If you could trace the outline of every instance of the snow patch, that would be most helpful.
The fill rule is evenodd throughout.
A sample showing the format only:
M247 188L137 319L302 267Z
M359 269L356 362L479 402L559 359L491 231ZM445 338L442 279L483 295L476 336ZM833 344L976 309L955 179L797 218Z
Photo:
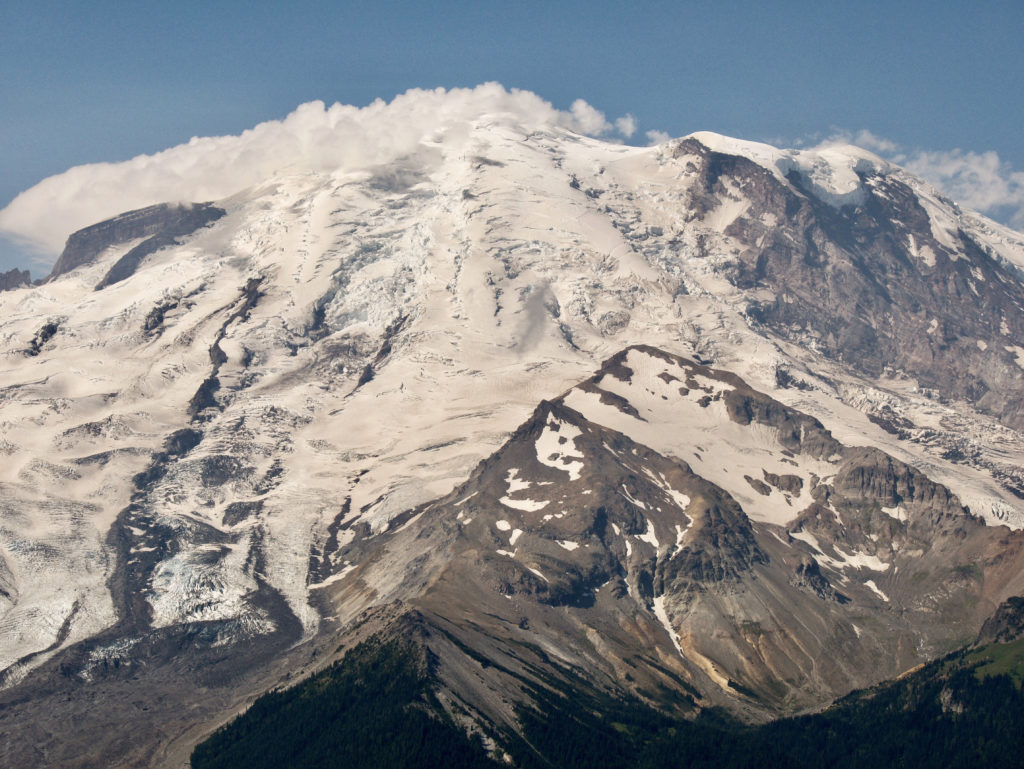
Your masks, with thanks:
M900 506L898 505L894 507L881 507L881 511L890 517L898 521L906 521L908 518L906 511Z
M881 599L886 602L889 602L889 597L882 591L878 588L873 580L867 580L863 583Z
M647 508L646 504L633 498L625 485L621 485L622 490L621 493L624 498L631 503L641 509L646 510Z
M585 455L575 446L575 439L583 433L575 426L550 416L535 444L538 461L542 464L568 473L570 482L578 480L584 467L582 460Z
M657 550L658 550L660 546L653 526L650 520L645 518L646 524L645 532L637 537L637 538L650 544Z
M511 494L517 491L529 489L531 486L531 482L527 480L518 478L519 468L510 468L506 476L507 494Z
M832 545L839 558L834 558L824 553L816 538L812 533L805 531L789 532L793 538L803 541L812 547L818 554L817 558L823 563L839 571L843 571L848 568L866 568L870 570L883 572L888 570L891 565L872 555L856 552L852 554L846 553L837 546Z
M358 565L346 562L345 566L338 572L317 583L312 583L308 586L312 589L319 589L327 586L339 581L352 571L357 568Z
M1004 346L1004 349L1014 355L1014 359L1017 366L1024 369L1024 348L1017 346Z
M541 510L549 504L549 501L537 501L528 499L518 500L513 500L506 496L499 499L499 502L507 507L521 511L528 512L535 512Z
M656 617L665 629L672 641L673 645L681 657L685 659L685 655L679 642L678 634L672 626L665 607L665 595L663 594L653 599L653 609Z
M538 501L527 499L512 499L509 495L518 491L528 489L532 486L531 482L517 477L519 471L518 468L511 468L508 472L506 477L507 489L506 495L500 498L499 502L509 508L525 512L534 512L542 509L549 504L549 501Z
M676 535L675 547L672 554L672 558L681 550L684 543L685 537L686 534L692 524L692 518L686 529L678 524L675 525Z

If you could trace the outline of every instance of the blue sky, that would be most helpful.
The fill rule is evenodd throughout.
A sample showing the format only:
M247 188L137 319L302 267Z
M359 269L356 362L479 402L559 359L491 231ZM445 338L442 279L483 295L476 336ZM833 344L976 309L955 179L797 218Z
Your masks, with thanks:
M85 162L119 161L186 142L192 137L239 133L264 120L279 119L311 99L363 106L378 97L388 100L410 88L469 87L489 80L534 92L562 110L580 97L612 118L628 113L636 117L640 144L651 129L677 137L700 129L791 146L847 132L924 172L960 162L962 186L953 191L967 202L1019 227L1024 209L1024 3L738 2L456 2L417 5L393 2L113 2L94 0L90 3L3 0L0 13L0 208L44 178ZM0 239L0 269L27 262L28 252Z

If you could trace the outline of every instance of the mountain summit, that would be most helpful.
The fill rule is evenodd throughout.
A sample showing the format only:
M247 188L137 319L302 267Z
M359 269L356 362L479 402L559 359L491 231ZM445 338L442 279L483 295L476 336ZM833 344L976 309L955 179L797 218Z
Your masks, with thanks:
M0 293L0 453L0 722L6 735L1 764L38 766L181 765L196 743L261 693L316 672L371 635L385 633L416 643L436 668L444 712L493 746L517 730L523 708L566 686L630 696L687 718L718 707L754 722L822 706L855 688L875 684L973 640L1000 603L1024 590L1024 462L1024 237L946 200L920 180L856 147L787 151L701 132L650 148L624 147L500 110L444 125L358 166L288 167L222 199L165 204L127 213L74 234L49 281Z

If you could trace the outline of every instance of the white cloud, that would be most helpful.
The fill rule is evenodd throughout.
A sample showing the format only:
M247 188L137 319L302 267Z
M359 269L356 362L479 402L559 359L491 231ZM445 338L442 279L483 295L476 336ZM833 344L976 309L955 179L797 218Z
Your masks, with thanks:
M79 166L44 180L22 193L0 212L0 233L51 254L58 253L69 233L122 212L160 202L218 200L283 173L365 169L408 156L429 157L429 146L446 134L452 142L465 135L466 125L481 120L510 122L529 130L555 125L589 135L600 135L613 129L602 113L581 99L573 102L569 111L559 110L535 94L489 82L471 89L410 90L388 102L378 100L363 108L338 104L328 107L318 101L303 104L282 120L265 122L236 136L202 137L152 155L142 155L121 163L102 163Z
M658 130L648 130L645 135L648 140L649 145L657 145L669 141L671 137L668 133Z
M887 160L892 160L901 148L896 143L875 134L865 129L855 132L844 130L835 130L824 139L819 135L807 136L790 143L793 147L808 149L812 151L820 150L840 146L853 145L871 152ZM777 146L788 146L784 141Z
M629 113L615 120L614 125L619 134L628 139L633 136L636 131L637 126L635 117Z
M865 149L881 154L892 154L898 150L898 145L890 140L880 137L865 129L862 129L852 136L852 143Z
M897 161L911 172L929 181L950 197L966 207L1003 219L1018 228L1024 228L1024 172L1014 170L993 151L979 153L956 149L946 152L916 151Z
M582 133L594 136L602 135L612 128L606 120L604 114L590 105L582 99L577 99L572 104L570 110L576 128Z

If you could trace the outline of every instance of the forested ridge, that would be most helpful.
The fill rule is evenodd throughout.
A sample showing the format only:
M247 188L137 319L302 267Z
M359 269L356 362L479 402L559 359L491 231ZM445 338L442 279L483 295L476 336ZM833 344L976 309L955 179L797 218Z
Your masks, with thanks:
M520 708L522 735L500 734L496 756L524 769L656 769L735 769L770 766L785 769L879 767L1019 767L1024 765L1024 696L1021 691L1024 640L956 652L902 679L850 695L823 712L751 728L718 711L705 711L695 722L672 718L632 698L616 698L589 690L532 690L536 706ZM271 692L197 748L192 758L192 769L244 769L303 767L494 767L508 764L489 759L478 737L471 738L447 716L434 694L437 686L427 652L411 643L377 638L357 646L339 663L290 689Z

